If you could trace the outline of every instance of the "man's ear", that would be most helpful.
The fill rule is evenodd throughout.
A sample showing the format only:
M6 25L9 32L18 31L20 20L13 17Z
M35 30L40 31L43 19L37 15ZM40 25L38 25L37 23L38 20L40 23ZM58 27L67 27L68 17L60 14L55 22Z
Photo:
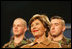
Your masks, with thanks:
M27 27L25 27L24 30L25 33L27 31Z
M67 27L63 26L63 30L62 31L64 32L66 28Z

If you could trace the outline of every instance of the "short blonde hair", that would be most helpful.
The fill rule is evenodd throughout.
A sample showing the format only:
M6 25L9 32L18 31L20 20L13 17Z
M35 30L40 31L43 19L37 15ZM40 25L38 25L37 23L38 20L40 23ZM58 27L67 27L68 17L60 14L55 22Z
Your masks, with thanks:
M22 21L24 26L27 27L27 22L22 18L17 18L13 21L17 20L21 20Z
M30 19L29 24L29 29L31 33L31 25L33 21L37 19L41 21L41 22L47 30L46 33L47 31L46 36L49 30L50 32L50 22L47 16L42 14L40 15L41 14L37 14L33 15L34 16Z

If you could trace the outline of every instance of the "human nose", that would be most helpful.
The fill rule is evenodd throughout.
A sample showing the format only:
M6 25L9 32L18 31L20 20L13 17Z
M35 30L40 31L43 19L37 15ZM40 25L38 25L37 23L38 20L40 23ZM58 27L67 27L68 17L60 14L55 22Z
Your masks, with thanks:
M51 27L52 30L56 28L55 27L53 24Z
M35 26L34 24L33 29L36 29L36 25Z

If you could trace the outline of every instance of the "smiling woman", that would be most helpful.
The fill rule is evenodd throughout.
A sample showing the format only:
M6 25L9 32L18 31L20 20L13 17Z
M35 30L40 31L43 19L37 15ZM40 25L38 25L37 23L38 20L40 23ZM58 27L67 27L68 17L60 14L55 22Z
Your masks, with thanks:
M6 43L9 41L10 37L9 34L10 36L11 25L12 27L12 20L13 22L14 18L21 17L23 18L28 22L30 18L31 18L33 14L40 13L40 14L43 13L47 14L49 18L53 15L58 14L56 15L60 15L65 19L66 23L71 23L71 1L1 1L1 47ZM68 34L66 35L67 37L69 33ZM71 31L72 30L68 31L69 32ZM27 36L29 37L28 34ZM65 34L66 34L66 33L65 32ZM31 35L30 34L30 36L31 36ZM71 36L71 35L70 34L70 36Z
M31 29L33 28L34 25L35 25L35 23L36 23L37 26L36 27L40 27L40 26L37 25L42 24L44 26L44 28L46 28L46 37L50 27L50 22L48 18L46 15L39 15L39 14L37 14L35 15L30 19L30 21L29 21L29 30L30 30L30 32L32 32ZM38 31L38 30L34 30L34 31ZM35 21L35 22L34 21ZM34 23L33 22L34 22ZM38 22L39 22L39 23ZM42 26L41 27L42 27Z
M50 29L50 23L48 17L45 15L35 14L37 15L35 15L30 19L29 24L29 29L31 33L32 33L35 38L34 42L30 43L32 44L27 44L27 45L20 47L23 48L60 48L60 45L57 43L55 43L47 39L46 36Z

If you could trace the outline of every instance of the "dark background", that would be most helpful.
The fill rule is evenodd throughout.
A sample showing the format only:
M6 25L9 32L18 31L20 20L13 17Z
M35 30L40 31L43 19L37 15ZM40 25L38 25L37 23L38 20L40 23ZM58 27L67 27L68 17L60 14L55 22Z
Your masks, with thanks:
M9 41L10 37L10 34L12 26L13 20L18 17L20 17L24 18L27 22L28 23L28 22L33 15L38 13L41 14L46 14L50 19L52 15L59 15L64 18L64 19L66 22L67 23L71 23L71 1L1 1L1 46L2 46ZM27 25L28 25L29 24L27 24Z

